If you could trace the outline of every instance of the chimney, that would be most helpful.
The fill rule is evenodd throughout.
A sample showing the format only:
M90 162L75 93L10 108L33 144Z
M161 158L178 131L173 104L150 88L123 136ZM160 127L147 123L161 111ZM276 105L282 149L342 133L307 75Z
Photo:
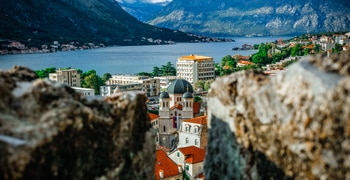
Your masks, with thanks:
M164 172L161 168L161 170L159 170L159 175L162 180L164 177Z

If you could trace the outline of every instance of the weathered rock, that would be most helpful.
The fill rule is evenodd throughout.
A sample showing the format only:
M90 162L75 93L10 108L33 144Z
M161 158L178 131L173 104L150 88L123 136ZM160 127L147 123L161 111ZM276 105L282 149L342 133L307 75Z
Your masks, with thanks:
M144 95L140 93L123 93L104 99L89 99L65 85L51 82L47 80L37 79L34 72L22 67L16 67L9 71L0 71L0 179L152 179L154 175L155 146L150 129Z
M330 57L314 56L307 57L290 67L286 71L279 75L271 77L257 71L239 72L225 77L219 78L213 83L209 92L208 104L209 118L209 139L206 159L204 168L206 179L261 179L350 179L350 91L350 51L341 53Z

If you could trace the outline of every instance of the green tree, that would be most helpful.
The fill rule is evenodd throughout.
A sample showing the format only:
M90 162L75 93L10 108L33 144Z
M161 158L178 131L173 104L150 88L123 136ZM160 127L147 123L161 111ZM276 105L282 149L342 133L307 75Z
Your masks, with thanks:
M302 52L302 48L301 44L295 44L293 48L291 50L291 56L295 57L296 56L301 56Z
M90 70L82 74L81 77L82 80L81 85L84 88L91 88L95 90L95 94L98 95L99 93L99 87L105 84L104 83L102 79L97 75L95 70Z
M207 91L209 90L210 86L213 81L214 80L209 80L205 82L204 86L204 90Z
M102 77L102 81L105 82L113 76L109 73L104 73Z
M155 76L159 76L161 73L161 71L159 67L155 66L153 68L152 75Z
M223 57L221 61L221 66L219 74L221 76L231 74L234 70L237 65L237 61L234 59L233 59L231 55L227 55Z
M144 72L140 72L136 74L139 76L146 76L151 77L152 75L152 73Z
M35 72L38 76L40 78L47 78L49 77L49 73L54 73L56 72L56 68L54 67L51 67L47 68L40 70L35 71Z
M161 70L162 76L175 76L176 74L176 70L173 64L169 61L166 65L162 65Z
M319 44L315 44L314 49L315 53L319 53L321 49L321 46Z
M195 90L200 89L204 90L204 86L205 82L201 80L198 81L194 83L194 88Z

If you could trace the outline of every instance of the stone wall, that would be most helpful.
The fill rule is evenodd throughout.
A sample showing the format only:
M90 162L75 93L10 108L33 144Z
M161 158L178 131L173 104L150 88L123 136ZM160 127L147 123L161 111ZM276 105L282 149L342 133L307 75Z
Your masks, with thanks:
M128 93L118 94L106 99L90 99L76 92L66 85L53 83L47 80L38 79L33 71L22 67L16 67L8 71L0 71L0 179L136 179L154 179L155 146L152 136L147 111L145 104L146 98L142 93Z
M204 168L206 179L350 179L350 51L328 57L317 56L305 58L290 67L283 73L275 76L268 76L258 71L246 71L219 78L211 85L208 101L208 123L209 127L207 153ZM76 92L68 86L37 78L34 72L21 66L8 71L0 71L0 179L154 179L155 147L145 104L146 98L142 93L121 93L105 99L88 98Z
M295 64L279 75L269 76L257 71L240 72L217 79L211 86L208 99L209 141L204 170L206 179L350 179L350 75L350 51L328 57L324 57L320 55L307 57Z

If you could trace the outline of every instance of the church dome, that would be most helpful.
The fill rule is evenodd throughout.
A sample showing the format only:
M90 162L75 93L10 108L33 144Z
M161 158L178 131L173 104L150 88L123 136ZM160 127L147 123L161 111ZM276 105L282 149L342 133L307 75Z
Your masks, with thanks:
M183 98L193 98L193 97L192 93L188 92L186 92L183 94Z
M170 98L169 94L166 92L161 92L159 96L159 98L163 99L164 98Z
M193 93L193 88L191 84L187 81L183 79L178 79L172 82L171 83L168 87L168 92L171 94L185 94L183 93L187 92Z

